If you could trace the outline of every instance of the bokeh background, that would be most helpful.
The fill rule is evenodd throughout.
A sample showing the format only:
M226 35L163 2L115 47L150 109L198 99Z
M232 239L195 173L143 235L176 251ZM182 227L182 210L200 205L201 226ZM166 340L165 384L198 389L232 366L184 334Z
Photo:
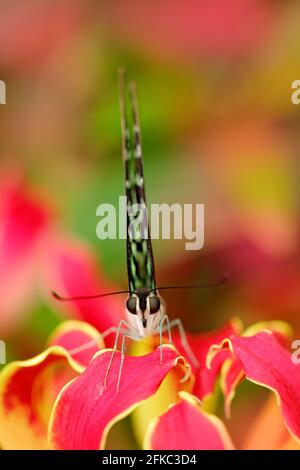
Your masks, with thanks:
M185 251L183 240L153 241L158 284L186 284L217 279L226 271L232 273L229 282L223 288L165 293L170 316L182 318L187 330L196 332L220 326L232 316L239 316L247 326L257 321L275 319L288 320L300 338L299 165L299 134L300 108L291 103L291 83L300 77L300 3L296 0L190 0L186 2L178 0L113 0L109 1L83 0L10 0L0 2L0 79L7 83L7 104L0 107L0 338L7 342L7 360L27 358L40 352L51 330L64 318L82 318L103 329L108 315L122 315L124 298L106 301L97 304L59 305L51 298L50 291L55 289L75 295L87 289L100 291L127 288L125 246L122 240L97 240L96 235L96 207L103 202L115 204L123 193L123 170L121 157L117 78L118 66L126 66L130 78L137 81L140 104L147 197L148 202L205 203L205 247L200 251ZM234 406L234 415L228 426L236 443L248 420L240 420L239 409L246 404L250 421L265 397L263 393L256 397L253 386L244 384ZM128 419L112 431L109 446L117 448L136 446Z

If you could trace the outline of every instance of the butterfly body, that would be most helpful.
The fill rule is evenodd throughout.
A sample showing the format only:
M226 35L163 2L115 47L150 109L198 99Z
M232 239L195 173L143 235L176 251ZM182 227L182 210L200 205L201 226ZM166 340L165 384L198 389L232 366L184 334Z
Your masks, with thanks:
M125 173L125 189L127 200L127 266L129 289L130 295L126 303L126 317L133 330L138 332L139 336L144 337L158 332L160 322L165 314L165 304L157 292L155 277L154 263L147 212L144 178L141 134L136 87L134 82L129 83L129 96L131 108L132 126L131 131L128 122L125 76L125 72L121 70L119 75L120 111L122 139L122 151ZM130 235L130 226L142 212L146 237L141 233Z
M138 340L150 335L159 334L160 338L160 359L162 363L162 355L163 333L168 332L168 341L172 345L171 329L177 326L183 349L196 367L200 366L190 347L180 318L175 319L170 321L166 312L166 305L156 286L154 263L147 211L144 180L141 136L136 87L133 81L128 86L132 121L131 130L128 124L127 107L127 90L125 86L125 73L122 69L119 74L120 108L122 144L122 151L125 173L125 189L127 201L127 239L126 248L127 256L128 290L92 295L81 295L73 297L63 297L53 291L54 297L61 301L69 301L84 300L125 293L129 294L126 303L126 320L120 319L118 326L114 326L101 333L103 337L115 332L115 339L114 346L105 376L103 389L106 389L107 379L120 336L122 336L120 369L117 384L117 390L119 390L122 367L126 348L125 343L126 338ZM227 274L214 284L202 284L187 286L164 286L159 289L194 289L219 286L226 282L228 276ZM145 216L143 220L143 230L136 232L130 230L136 219L141 213ZM90 343L82 346L80 350L90 347Z

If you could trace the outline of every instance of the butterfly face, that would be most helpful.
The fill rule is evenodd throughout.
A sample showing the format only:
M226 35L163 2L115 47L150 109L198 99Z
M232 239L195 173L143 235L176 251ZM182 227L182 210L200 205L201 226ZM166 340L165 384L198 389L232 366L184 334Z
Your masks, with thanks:
M158 327L160 318L164 315L164 304L162 298L148 288L138 288L127 300L126 304L127 312L127 316L131 325L136 329L137 329L140 335L144 336L155 333Z

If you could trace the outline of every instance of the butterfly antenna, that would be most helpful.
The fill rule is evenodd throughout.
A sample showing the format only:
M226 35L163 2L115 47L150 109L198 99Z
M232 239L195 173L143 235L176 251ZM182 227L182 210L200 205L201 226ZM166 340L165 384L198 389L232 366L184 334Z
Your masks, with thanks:
M190 289L209 288L218 287L223 285L227 282L230 277L230 273L225 273L219 280L213 283L206 283L193 285L181 286L165 286L157 287L157 290L178 289ZM154 289L151 290L154 291Z
M99 298L109 296L127 293L131 292L127 290L123 291L121 291L92 295L78 296L68 297L64 297L60 295L56 292L52 290L52 296L57 300L65 302L68 301L87 300Z

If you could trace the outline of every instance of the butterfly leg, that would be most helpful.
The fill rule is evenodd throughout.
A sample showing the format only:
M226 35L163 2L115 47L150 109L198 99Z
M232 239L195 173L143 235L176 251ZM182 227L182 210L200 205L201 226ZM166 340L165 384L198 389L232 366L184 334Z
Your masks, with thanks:
M70 350L68 350L69 354L73 356L81 352L94 346L98 344L98 340L96 338L80 346L74 348ZM99 341L101 338L103 336L99 334Z
M181 320L179 319L175 319L171 321L170 320L169 327L172 328L177 327L179 332L180 337L180 341L183 348L187 355L190 359L195 367L199 367L200 365L190 346L187 338L186 333Z
M127 333L123 335L122 339L121 354L121 358L118 376L117 387L117 392L119 392L121 377L124 360L125 358L126 346L125 342L126 338L129 338L137 341L141 339L141 337L130 334Z
M77 354L98 344L98 341L102 338L104 338L110 334L116 332L118 329L118 327L110 327L102 333L96 338L84 344L67 351L72 355L72 356ZM120 333L126 333L127 331L128 330L122 329L120 329Z
M123 324L130 332L131 328L131 327L125 320L121 320L119 323L118 327L113 327L108 330L110 330L108 334L114 331L113 328L115 328L115 332L116 332L114 344L109 363L105 374L103 386L103 390L106 390L107 382L107 380L109 373L114 357L115 353L117 349L119 337L123 330L122 329ZM127 333L127 330L124 331Z
M171 327L168 315L165 314L161 319L159 323L159 327L160 345L160 364L162 364L163 354L163 347L162 349L163 341L163 336L162 338L163 331L168 331L169 343L170 344L172 344ZM165 328L163 327L164 323L166 323L166 327Z

